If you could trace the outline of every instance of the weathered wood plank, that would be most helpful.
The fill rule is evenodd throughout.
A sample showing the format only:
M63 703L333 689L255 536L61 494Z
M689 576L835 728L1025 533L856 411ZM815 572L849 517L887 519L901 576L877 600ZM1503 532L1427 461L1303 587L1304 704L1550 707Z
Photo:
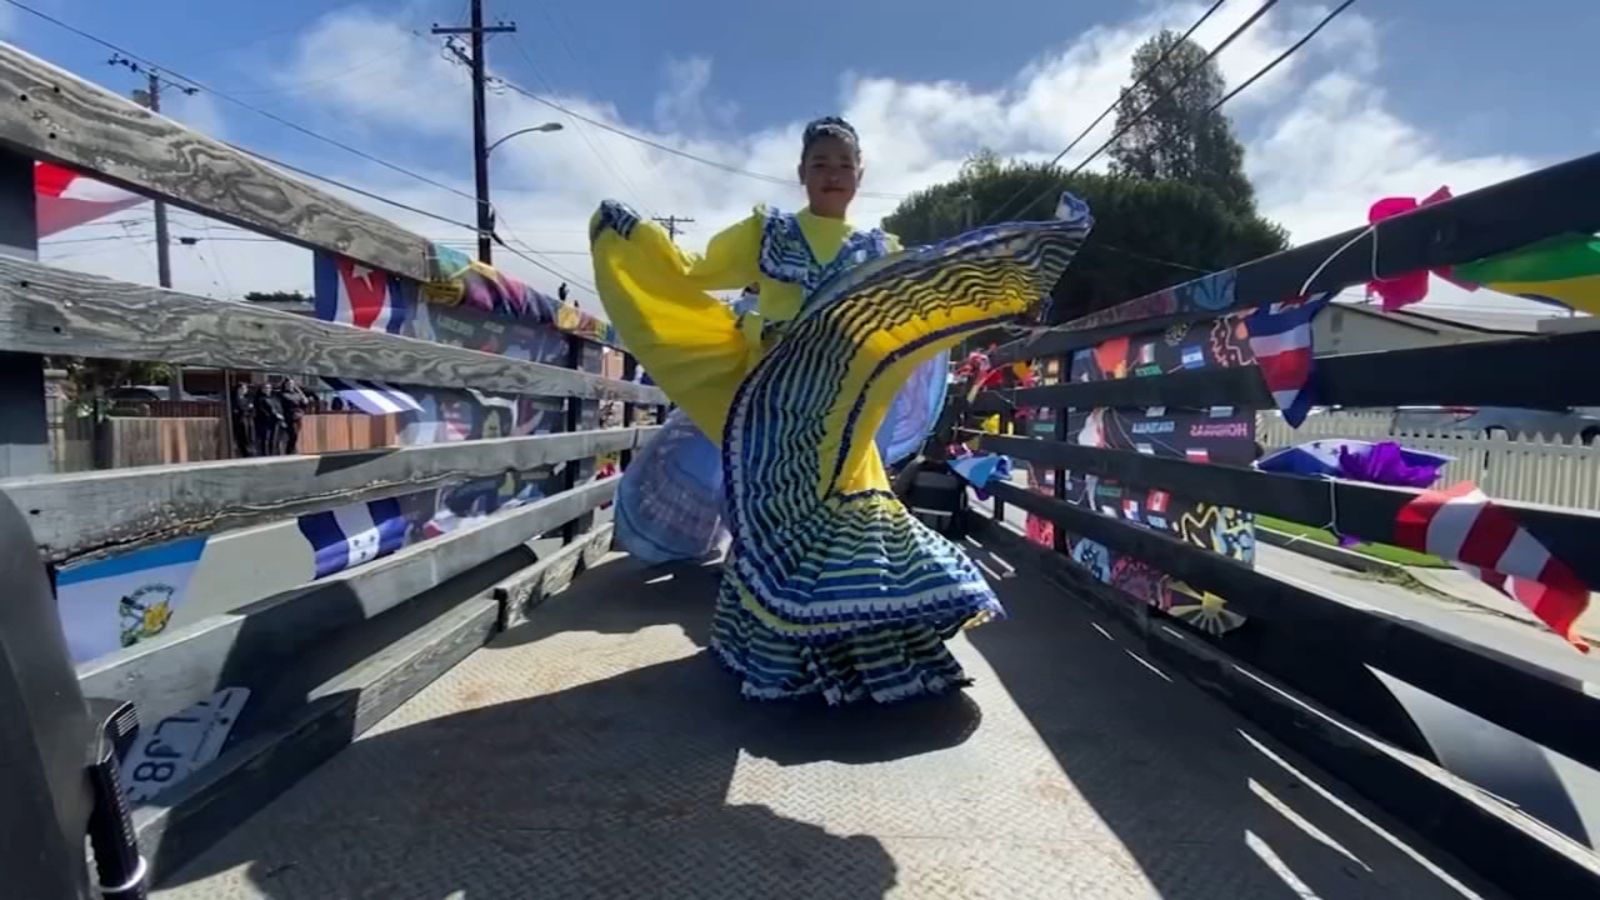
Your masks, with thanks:
M323 321L245 303L223 301L58 269L27 261L0 257L0 350L49 355L71 355L374 380L396 384L451 388L469 387L482 391L665 404L665 395L658 388L609 379L597 375Z
M295 706L228 750L214 762L152 803L134 810L133 821L142 854L150 861L156 880L182 866L376 724L381 719L487 642L495 630L499 606L488 594L479 593L453 603L450 608L420 624L398 623L411 626L404 634L388 637L381 649L355 661L341 663L351 667L308 691ZM334 666L344 647L323 647Z
M233 613L215 616L77 667L84 695L135 701L141 721L158 721L227 686L268 687L282 667L299 652L336 632L369 620L435 586L542 535L612 499L620 475L590 484L460 528L450 534L403 549L396 554L249 605Z
M1588 896L1600 889L1600 867L1591 853L1529 816L1510 807L1433 764L1386 743L1313 700L1292 692L1265 674L1247 668L1234 657L1172 626L1158 610L1125 601L1115 590L1098 583L1063 556L1030 541L1007 526L988 517L974 515L971 534L992 551L1064 588L1066 593L1105 614L1120 639L1138 646L1155 661L1183 676L1333 776L1346 783L1439 848L1469 862L1473 869L1515 893L1524 889L1529 870L1550 874L1549 896Z
M609 523L579 536L576 540L498 584L491 591L500 605L500 629L505 630L526 623L534 610L546 600L566 589L581 570L597 563L611 547L614 529Z
M50 562L86 559L151 543L256 524L365 501L397 496L462 480L489 477L641 447L656 428L603 430L307 456L288 456L149 467L0 481L0 487L28 517L41 554Z
M7 100L0 104L0 145L34 158L75 167L116 185L167 200L174 205L315 249L328 250L393 273L421 281L433 280L431 241L275 169L253 157L141 107L130 100L6 44L0 42L0 88Z

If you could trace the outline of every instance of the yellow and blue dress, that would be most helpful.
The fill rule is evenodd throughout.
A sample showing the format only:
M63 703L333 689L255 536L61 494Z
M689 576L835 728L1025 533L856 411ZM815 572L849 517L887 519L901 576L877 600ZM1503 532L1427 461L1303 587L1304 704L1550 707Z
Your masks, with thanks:
M873 437L896 393L911 372L969 335L1013 319L1042 303L1093 224L1086 206L1065 196L1058 220L987 227L935 245L904 251L882 231L859 231L840 221L763 209L714 238L703 258L683 254L660 227L614 201L603 203L590 224L597 288L624 345L703 433L720 438L730 544L714 615L711 649L722 664L742 677L744 695L767 700L820 694L831 705L869 698L884 703L964 685L964 672L944 644L955 632L1004 613L988 583L960 548L916 520L891 492ZM754 281L761 282L759 314L740 316L706 291L736 289Z

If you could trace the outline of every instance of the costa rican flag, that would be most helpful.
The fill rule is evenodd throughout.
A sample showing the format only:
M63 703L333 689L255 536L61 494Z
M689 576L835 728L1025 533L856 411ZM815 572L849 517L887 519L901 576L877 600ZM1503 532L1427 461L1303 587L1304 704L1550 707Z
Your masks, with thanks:
M1589 587L1561 560L1556 558L1505 509L1496 505L1471 482L1462 482L1447 489L1423 491L1398 512L1393 532L1396 545L1441 557L1524 605L1549 627L1584 653L1589 647L1574 629L1589 604Z
M417 285L413 282L364 265L349 259L319 252L314 255L316 313L319 319L392 334L404 334L409 321L413 318L417 303Z
M1263 305L1245 319L1251 348L1264 381L1283 417L1294 428L1305 422L1313 401L1311 380L1314 369L1312 322L1316 315L1329 301L1332 294L1326 293Z
M422 412L422 406L411 394L404 390L382 382L324 377L323 381L347 402L370 415L383 415L407 412Z
M297 527L313 548L315 560L315 578L321 578L393 553L404 545L408 525L397 498L354 504L333 510L300 516Z
M1189 448L1185 450L1185 456L1188 461L1192 463L1209 463L1210 461L1208 449L1202 448Z
M145 202L149 198L110 185L66 168L37 161L34 168L38 236L42 238L86 223Z

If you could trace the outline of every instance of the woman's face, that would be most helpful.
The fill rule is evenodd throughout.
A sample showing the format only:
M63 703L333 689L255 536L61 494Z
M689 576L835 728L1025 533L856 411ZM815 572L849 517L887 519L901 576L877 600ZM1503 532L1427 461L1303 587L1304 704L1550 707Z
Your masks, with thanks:
M806 189L810 209L814 214L829 218L843 218L858 188L861 174L860 158L854 144L834 136L824 136L815 141L803 156L799 169L800 179Z

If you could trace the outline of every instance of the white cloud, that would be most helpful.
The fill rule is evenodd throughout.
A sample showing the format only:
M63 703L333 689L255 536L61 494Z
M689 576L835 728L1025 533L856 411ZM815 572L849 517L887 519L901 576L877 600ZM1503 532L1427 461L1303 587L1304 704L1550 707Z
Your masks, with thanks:
M693 134L701 134L732 128L738 111L738 104L718 99L711 93L713 63L709 58L699 56L681 60L670 60L665 67L665 86L654 103L655 125L659 131Z
M597 200L614 195L652 214L695 218L683 242L694 247L761 200L794 207L802 197L793 181L801 121L742 134L732 127L737 110L716 96L716 69L710 58L671 60L652 123L621 121L613 104L577 95L552 98L574 112L724 165L774 176L784 184L747 178L674 156L579 122L512 91L490 95L491 136L553 120L567 126L561 133L523 135L504 144L493 156L494 198L503 231L550 255L552 264L589 280L584 229ZM1348 13L1231 105L1247 147L1246 163L1264 214L1284 224L1300 242L1362 224L1372 201L1392 195L1424 196L1442 184L1460 193L1531 170L1547 162L1508 155L1450 156L1430 135L1390 112L1382 89L1384 44L1371 20ZM1050 159L1118 95L1136 45L1162 26L1183 30L1200 14L1200 4L1148 5L1125 20L1103 24L1025 63L1005 86L986 90L956 81L914 82L844 73L839 81L838 110L855 123L865 142L868 191L898 196L952 177L965 157L980 146L1027 159ZM401 16L356 9L330 13L304 34L279 76L304 104L293 118L334 123L341 137L470 194L470 107L465 72L442 56L437 42L416 37ZM218 241L208 248L235 291L310 287L309 255L269 244ZM464 221L472 217L471 201L332 151L295 161L402 202ZM1218 57L1229 84L1238 84L1289 46L1325 14L1327 7L1271 13ZM111 247L63 263L149 281L147 248ZM1228 4L1195 35L1202 46L1213 47L1253 10L1243 4ZM426 235L467 237L466 232L361 198L352 199ZM214 292L216 278L198 260L179 260L179 287ZM557 279L500 250L496 262L538 287L553 290ZM872 223L895 208L894 199L863 197L854 212L859 222ZM1064 161L1074 165L1110 135L1109 118ZM460 161L446 172L415 162L419 146L429 159ZM360 70L350 73L350 54L334 49L361 46ZM1435 297L1457 299L1461 294L1436 282Z

